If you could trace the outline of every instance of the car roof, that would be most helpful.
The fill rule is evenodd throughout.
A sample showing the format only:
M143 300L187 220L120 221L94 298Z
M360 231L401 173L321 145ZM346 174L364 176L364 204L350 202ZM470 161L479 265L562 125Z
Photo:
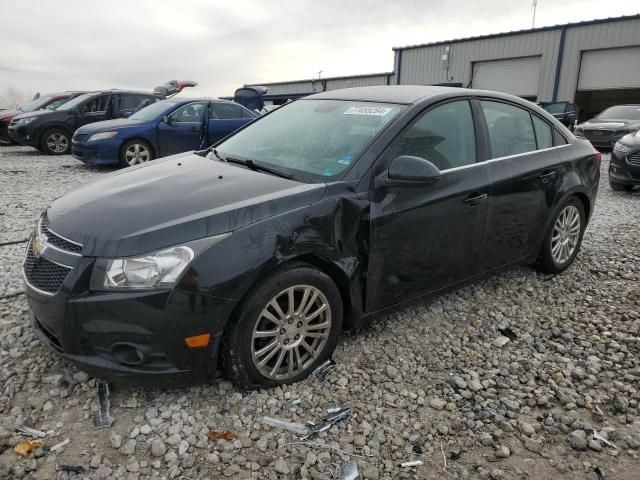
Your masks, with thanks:
M304 99L323 99L389 103L404 104L409 105L423 102L436 97L457 96L485 96L524 103L523 99L499 92L482 90L468 89L458 87L407 85L389 85L385 86L359 87L324 92L306 97Z

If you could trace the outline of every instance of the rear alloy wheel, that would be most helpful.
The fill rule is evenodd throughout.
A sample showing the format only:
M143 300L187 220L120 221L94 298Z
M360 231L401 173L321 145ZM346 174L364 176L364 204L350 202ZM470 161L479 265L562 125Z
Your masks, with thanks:
M51 155L61 155L68 154L70 149L70 137L68 133L61 129L52 129L45 132L42 138L41 144L41 148L44 153Z
M259 286L244 300L237 320L228 326L223 341L221 359L225 373L235 384L243 388L254 388L294 382L302 379L328 358L335 348L342 326L342 301L337 287L327 275L311 266L304 264L296 264L282 268L259 282Z
M537 266L543 271L549 273L560 273L572 264L580 248L586 223L586 218L582 202L577 197L571 197L569 200L556 209L554 219L545 239Z
M139 140L133 140L128 142L123 146L120 160L123 166L135 166L153 160L153 154L150 146L146 142Z

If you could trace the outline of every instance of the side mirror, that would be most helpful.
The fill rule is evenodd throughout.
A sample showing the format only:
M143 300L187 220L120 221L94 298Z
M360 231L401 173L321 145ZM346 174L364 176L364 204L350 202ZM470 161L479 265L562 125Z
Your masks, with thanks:
M171 125L171 121L169 116L166 115L162 117L163 122L168 125Z
M387 172L385 185L420 185L437 181L441 175L439 168L429 161L423 158L413 156L403 155L394 159L391 163Z

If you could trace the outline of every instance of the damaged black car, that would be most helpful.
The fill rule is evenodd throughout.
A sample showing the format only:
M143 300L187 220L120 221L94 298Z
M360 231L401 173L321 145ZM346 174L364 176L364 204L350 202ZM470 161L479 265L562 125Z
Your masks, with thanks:
M585 140L579 140L548 113L526 101L504 94L444 87L388 86L347 89L317 94L286 105L261 117L208 150L177 155L115 173L60 197L44 211L26 249L24 276L34 332L43 343L90 374L115 382L154 386L201 380L220 372L241 387L254 388L301 380L331 356L342 330L361 326L382 313L516 263L529 263L546 272L558 273L569 267L576 257L596 199L601 155Z

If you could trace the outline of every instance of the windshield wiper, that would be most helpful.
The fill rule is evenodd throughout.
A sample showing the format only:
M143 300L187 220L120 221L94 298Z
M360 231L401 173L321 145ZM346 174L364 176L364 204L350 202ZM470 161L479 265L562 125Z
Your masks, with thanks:
M241 165L245 166L250 169L256 171L260 171L274 175L283 178L287 179L291 179L293 178L289 175L274 169L258 164L253 160L250 159L244 160L237 159L227 156L225 160L228 163L232 163ZM212 151L220 158L215 149Z

